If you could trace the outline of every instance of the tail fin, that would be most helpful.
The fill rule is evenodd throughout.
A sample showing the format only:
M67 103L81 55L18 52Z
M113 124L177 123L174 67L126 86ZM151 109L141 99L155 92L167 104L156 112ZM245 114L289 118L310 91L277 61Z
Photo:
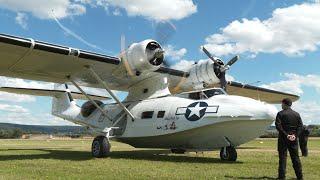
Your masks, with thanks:
M64 84L64 88L63 93L61 93L57 96L53 96L52 103L52 114L58 116L60 116L73 105L76 105L71 95L71 91L68 88L67 84ZM54 84L54 90L59 91L61 92L62 91L58 89L61 89L62 84Z
M73 98L78 99L87 99L86 96L81 93L75 92L71 92L66 84L55 84L53 90L45 89L22 88L10 87L0 87L0 91L19 94L23 94L41 96L49 96L53 97L52 102L52 114L59 117L76 123L81 121L85 121L84 117L81 114L81 108L77 106ZM106 100L110 99L109 97L86 94L92 99L95 100Z

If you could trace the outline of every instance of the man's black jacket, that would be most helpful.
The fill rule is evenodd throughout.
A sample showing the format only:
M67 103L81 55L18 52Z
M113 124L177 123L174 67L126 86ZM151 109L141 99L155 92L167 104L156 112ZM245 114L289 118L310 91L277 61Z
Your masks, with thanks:
M286 138L288 134L295 134L296 136L296 137L300 135L302 128L303 124L300 116L299 113L298 113L294 111L290 108L278 112L275 124L277 129L279 132L279 137L284 137Z

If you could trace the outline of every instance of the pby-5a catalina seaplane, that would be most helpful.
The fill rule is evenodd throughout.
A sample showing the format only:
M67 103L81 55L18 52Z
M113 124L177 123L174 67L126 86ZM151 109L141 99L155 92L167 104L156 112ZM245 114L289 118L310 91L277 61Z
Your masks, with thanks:
M299 97L294 95L234 82L226 82L225 73L238 58L237 56L225 64L219 59L212 57L204 47L203 49L210 59L193 65L190 69L183 71L173 69L163 66L164 52L159 43L153 40L145 40L141 42L132 44L118 58L63 46L51 44L30 39L0 34L0 75L2 76L44 81L56 83L54 90L42 89L31 89L20 87L2 87L1 90L6 92L44 96L52 96L52 114L69 121L87 127L93 131L96 136L92 144L92 156L97 157L109 156L110 148L109 140L112 139L129 144L138 148L160 148L171 149L173 153L182 153L186 151L207 151L221 148L221 160L235 161L237 157L236 147L257 137L275 120L276 108L271 104L280 102L282 98L288 97L296 101ZM115 103L104 104L101 99L110 97L93 95L86 93L83 87L89 87L105 89L114 98ZM121 102L112 90L127 91L128 95L125 100ZM74 98L88 98L87 102L80 107L75 104ZM69 91L67 83L73 85L82 93ZM229 94L225 93L227 88Z

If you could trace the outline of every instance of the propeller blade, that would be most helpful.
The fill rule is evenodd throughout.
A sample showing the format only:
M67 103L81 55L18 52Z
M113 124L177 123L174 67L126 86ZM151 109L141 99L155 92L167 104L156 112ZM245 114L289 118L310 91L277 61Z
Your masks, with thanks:
M223 90L227 91L227 87L226 89L227 83L225 75L225 72L221 72L220 79L219 77L220 82L220 86Z
M175 33L176 32L176 28L174 24L169 21L159 21L161 22L157 22L155 29L155 40L157 40L161 45L165 45L172 37Z
M202 48L202 49L205 54L215 63L220 64L211 54L203 45Z
M120 41L121 45L121 53L123 54L123 58L122 59L124 63L124 65L126 69L127 73L128 71L129 76L134 76L134 73L133 73L131 68L127 60L127 58L125 50L125 36L123 35L121 35L121 43Z
M170 67L170 66L169 62L165 59L164 59L162 64L163 64L164 67Z
M215 60L208 50L203 46L202 45L202 49L205 54L212 60L215 61Z
M230 60L228 62L226 65L227 66L231 66L232 65L239 60L239 56L238 55L234 57Z

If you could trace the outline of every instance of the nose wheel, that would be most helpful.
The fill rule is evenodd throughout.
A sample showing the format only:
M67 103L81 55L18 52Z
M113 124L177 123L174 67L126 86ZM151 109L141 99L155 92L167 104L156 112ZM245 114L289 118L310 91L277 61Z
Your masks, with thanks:
M94 139L92 143L92 149L91 147L92 156L98 158L107 157L110 152L111 145L110 144L108 140L105 136L99 136L95 138Z
M229 147L225 147L221 148L220 152L220 156L221 160L226 161L236 161L237 157L237 153L235 148L232 146L227 146Z

